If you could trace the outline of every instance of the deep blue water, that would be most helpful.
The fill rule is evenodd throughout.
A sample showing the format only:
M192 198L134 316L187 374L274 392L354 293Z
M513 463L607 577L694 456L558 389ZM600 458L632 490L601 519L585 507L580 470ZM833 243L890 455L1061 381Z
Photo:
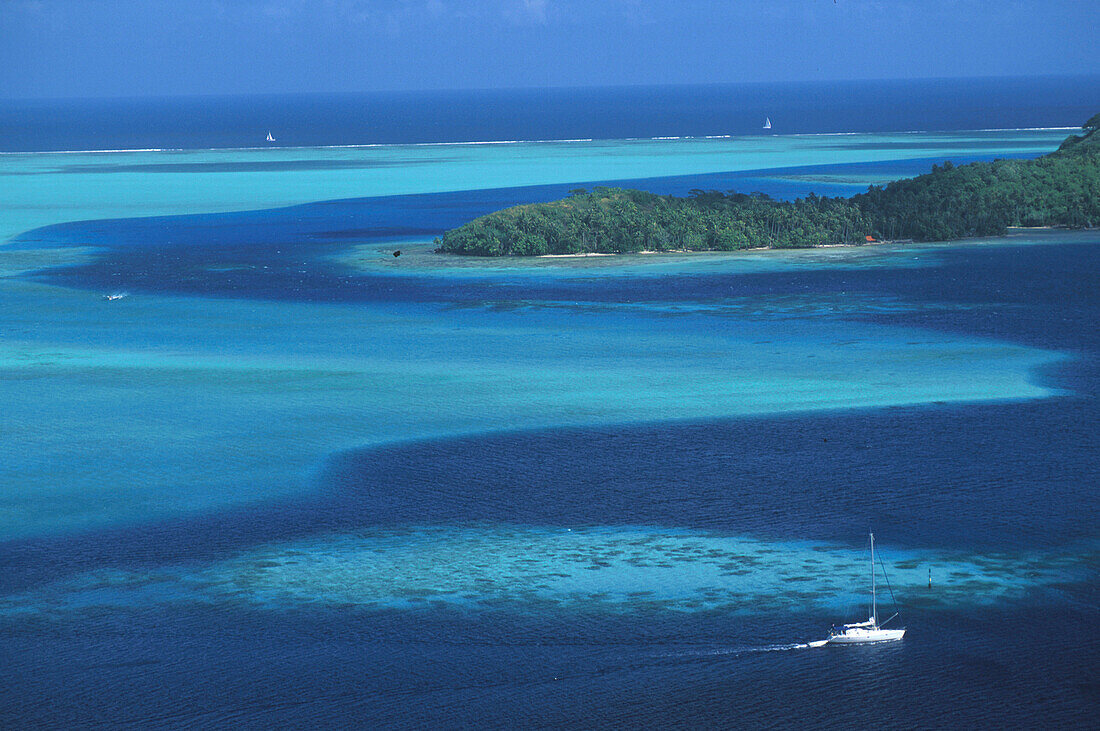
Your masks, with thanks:
M560 199L578 185L568 184L481 189L439 193L327 200L282 208L228 213L144 217L136 219L80 221L31 230L13 238L6 246L18 248L93 242L115 248L135 244L156 244L156 249L231 248L250 246L269 258L289 250L315 255L317 247L335 243L339 249L351 243L367 243L437 236L476 217L511 205ZM602 185L648 190L664 195L686 195L693 189L765 193L779 199L793 199L809 195L847 196L866 191L866 184L792 179L788 176L885 174L890 177L908 177L927 173L940 158L918 158L845 164L792 166L755 171L596 181L584 184L589 188ZM955 165L996 158L1029 157L1001 153L990 157L950 156ZM199 163L193 172L219 172L223 163ZM133 172L149 173L149 164L133 165ZM48 174L69 172L66 166L60 165ZM166 162L167 172L178 172L175 165ZM922 143L942 150L944 143ZM97 170L113 171L109 166L96 165Z
M775 134L1077 126L1093 114L1100 101L1100 75L1066 77L961 79L739 84L701 86L388 93L158 99L74 100L11 102L0 108L0 151L232 148L262 146L269 130L279 146L304 146L510 140L611 139L760 133L764 117L771 117Z
M162 611L155 616L120 612L90 616L73 630L60 631L48 624L12 637L11 696L0 717L70 728L75 722L143 727L463 727L563 726L732 727L1090 727L1100 698L1094 670L1096 592L1068 595L1085 607L1016 607L965 614L924 615L925 627L898 644L843 651L738 652L735 648L770 641L812 617L786 616L748 626L715 616L672 617L528 616L486 613L476 617L449 611L352 615L342 612L290 612L260 616L212 610ZM1036 636L1035 627L1057 627L1060 631Z
M1038 401L913 406L729 419L509 432L397 444L331 455L308 491L293 497L172 520L7 541L0 546L0 596L42 591L35 612L0 617L0 727L441 727L530 725L692 727L1088 727L1100 709L1100 595L1095 552L1100 504L1100 328L1100 238L1088 232L1055 244L954 247L884 258L873 265L748 272L700 270L564 276L527 272L478 276L356 272L331 259L351 246L424 239L482 213L520 201L559 198L570 185L332 201L267 211L68 223L25 233L11 248L94 244L98 253L85 263L27 275L41 281L90 290L357 306L473 315L464 322L515 312L534 328L569 328L571 316L626 304L687 328L728 328L730 302L779 303L744 315L769 324L781 342L786 317L921 328L1057 350L1071 357L1030 376L1062 394ZM871 525L895 547L963 552L1079 551L1085 578L1038 586L1025 596L974 610L926 602L903 608L910 634L898 645L837 651L782 650L776 646L819 637L827 619L812 611L771 614L427 605L419 610L348 607L249 609L238 603L130 601L73 609L51 585L90 571L208 565L255 546L375 527L500 524L546 526L652 526L709 530L779 542L812 539L854 547ZM256 145L270 128L283 146L502 139L608 138L755 133L767 114L781 133L1078 125L1100 102L1100 76L1071 79L949 81L231 99L34 102L0 108L0 150L239 147ZM855 193L853 186L788 181L784 174L924 172L933 160L612 182L677 194L693 188L760 190L779 197ZM163 172L207 172L232 163L183 168L166 156ZM811 314L784 312L784 303L828 303ZM144 337L138 332L91 334L115 344ZM275 161L240 165L318 165Z
M384 276L356 276L345 266L325 258L345 252L352 245L380 245L412 239L426 241L485 213L524 202L556 200L576 186L569 184L325 201L277 209L225 213L74 222L35 229L12 239L11 249L90 244L101 248L94 260L85 265L53 270L39 277L50 281L91 288L308 301L388 301L465 303L518 298L511 286L520 285L532 300L544 297L526 279L513 283L506 278L479 282L434 277L402 276L400 268ZM762 193L789 200L809 194L847 195L864 190L863 186L792 180L784 176L820 173L862 174L885 170L897 175L916 175L928 171L934 162L924 158L889 162L783 168L759 171L594 182L681 196L693 188ZM640 278L585 288L583 296L568 294L571 284L551 280L543 286L566 288L544 296L549 299L589 299L596 301L697 300L696 295L680 290L681 281L668 290L663 279ZM696 277L686 281L688 285L707 280ZM981 158L955 158L958 163Z
M174 522L5 544L4 590L28 589L95 567L131 568L216 560L250 545L366 526L464 522L557 525L645 524L721 530L779 540L816 538L850 545L871 524L898 545L1009 552L1094 541L1100 477L1097 398L1100 243L946 248L932 266L663 277L526 280L525 298L546 304L585 301L712 301L736 292L779 297L810 291L898 298L915 306L892 312L832 315L984 335L1070 352L1074 358L1035 376L1067 393L1047 400L1006 404L940 405L686 423L511 433L407 444L339 455L330 460L313 493L299 499ZM800 613L732 618L715 612L633 614L435 607L416 610L309 609L252 611L214 606L111 607L14 623L4 630L8 670L0 719L11 725L322 725L548 725L999 727L1090 725L1100 702L1096 564L1086 582L1038 588L1025 598L971 612L918 605L905 610L910 633L900 645L841 652L765 649L805 637L822 618ZM333 296L357 299L385 279L397 300L486 302L516 297L516 290L498 282L466 282L460 291L436 278L365 276ZM149 290L195 293L175 276L156 276L141 285ZM268 284L239 282L233 296L268 298ZM69 283L96 277L94 264Z

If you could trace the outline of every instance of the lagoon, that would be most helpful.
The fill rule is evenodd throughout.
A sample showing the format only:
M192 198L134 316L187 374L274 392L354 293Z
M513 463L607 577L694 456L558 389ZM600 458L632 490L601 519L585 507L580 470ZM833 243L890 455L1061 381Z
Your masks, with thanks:
M1019 232L1005 239L934 245L615 259L471 262L430 254L432 232L492 208L600 181L630 179L669 193L695 187L770 186L775 195L847 191L945 159L1042 154L1065 135L1045 130L563 143L0 155L0 176L13 194L3 207L0 291L0 533L3 645L16 662L5 695L63 701L5 717L72 724L100 678L129 691L102 712L111 723L270 721L338 723L354 717L391 725L498 718L502 700L524 693L546 719L656 720L700 723L768 711L729 687L772 687L769 705L785 700L770 678L800 677L806 698L786 704L795 718L850 681L867 682L916 702L967 675L974 683L921 718L1003 722L997 703L1016 696L1018 663L1040 669L1042 691L1014 718L1081 720L1090 692L1058 683L1092 666L1097 501L1095 278L1100 242L1094 232ZM872 524L881 538L912 631L890 654L792 656L785 648L860 612L861 538ZM1037 617L1054 617L1086 642L1051 647L1017 640ZM667 689L638 705L639 687Z

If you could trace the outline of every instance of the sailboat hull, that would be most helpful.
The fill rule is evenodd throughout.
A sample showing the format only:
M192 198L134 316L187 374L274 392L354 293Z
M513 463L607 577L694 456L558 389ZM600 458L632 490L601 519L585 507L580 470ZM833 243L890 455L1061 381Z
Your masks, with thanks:
M902 639L905 633L905 629L856 628L849 628L843 632L832 635L827 641L828 644L865 644L895 641Z
M871 590L870 615L867 621L845 624L839 629L833 627L825 644L832 645L848 645L881 643L901 640L905 633L905 628L893 629L885 629L879 624L877 606L875 571L874 535L870 532L869 536L870 546L870 580ZM899 615L895 614L886 620L883 624L887 624ZM882 570L885 574L885 565Z

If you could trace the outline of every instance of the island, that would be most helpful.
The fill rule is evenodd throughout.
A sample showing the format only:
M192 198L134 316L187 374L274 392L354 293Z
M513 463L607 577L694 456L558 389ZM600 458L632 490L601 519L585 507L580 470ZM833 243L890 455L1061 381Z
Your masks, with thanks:
M764 194L693 190L688 197L667 196L631 189L597 187L592 190L576 189L566 198L552 202L514 206L470 221L434 240L437 252L482 256L520 256L677 251L725 251L762 248L801 248L905 239L928 241L1002 235L1011 227L1052 226L1082 228L1100 225L1100 117L1097 113L1082 126L1082 134L1069 136L1055 152L1031 160L1005 159L955 166L949 161L918 177L896 181L848 198L811 195L791 201L776 200Z

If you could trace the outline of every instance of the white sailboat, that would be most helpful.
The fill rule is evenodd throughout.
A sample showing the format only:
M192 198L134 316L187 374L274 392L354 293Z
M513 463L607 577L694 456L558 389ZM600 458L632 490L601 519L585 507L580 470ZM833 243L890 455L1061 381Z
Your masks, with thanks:
M269 142L274 142L275 140L270 131L267 134L266 141Z
M772 124L770 118L771 117L766 117L765 124L764 122L763 129L767 130L772 128Z
M896 613L880 624L878 620L874 560L874 536L871 532L870 537L871 563L871 612L868 621L846 624L839 629L834 627L831 631L827 640L811 643L811 647L826 644L860 644L893 641L902 639L905 633L905 628L891 629L883 628L886 624L898 616Z

